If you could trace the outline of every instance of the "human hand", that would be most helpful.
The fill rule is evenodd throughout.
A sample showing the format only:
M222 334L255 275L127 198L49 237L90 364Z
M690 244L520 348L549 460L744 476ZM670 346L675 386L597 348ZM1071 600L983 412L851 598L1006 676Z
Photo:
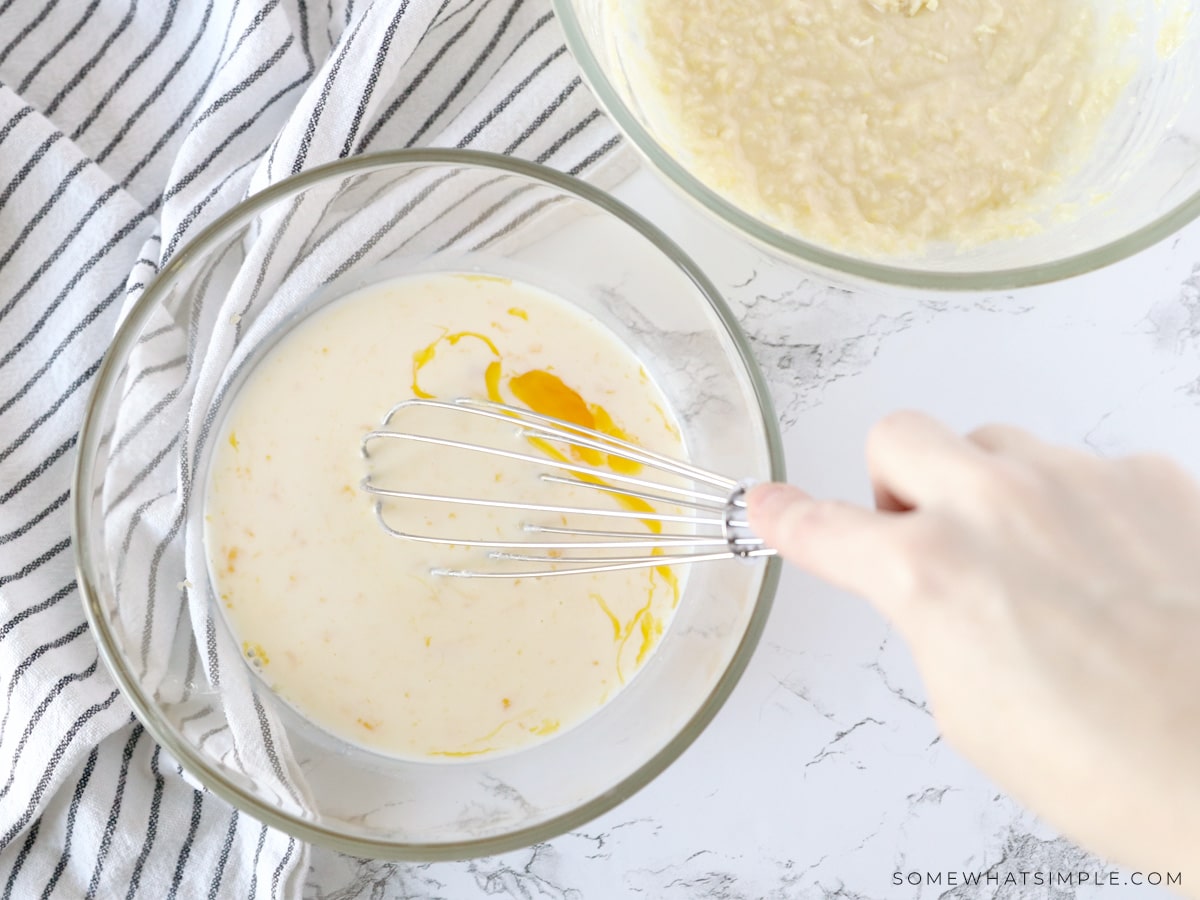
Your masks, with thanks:
M878 508L873 511L836 501L814 500L793 486L762 484L748 494L749 519L755 532L800 568L870 600L907 639L926 686L933 710L947 740L1023 803L1081 844L1115 861L1151 870L1186 871L1183 888L1200 897L1200 487L1174 463L1151 455L1109 460L1049 445L1018 429L990 425L963 438L923 414L899 413L882 420L869 435L866 458Z

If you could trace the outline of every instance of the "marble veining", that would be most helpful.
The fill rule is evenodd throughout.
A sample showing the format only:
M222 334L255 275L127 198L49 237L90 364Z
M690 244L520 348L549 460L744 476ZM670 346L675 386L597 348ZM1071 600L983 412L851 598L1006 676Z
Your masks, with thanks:
M911 658L902 642L866 604L788 570L760 648L731 699L695 745L648 787L603 817L553 841L492 859L417 865L360 860L317 849L303 891L304 900L466 900L493 896L515 900L793 900L932 900L1044 897L1060 900L1169 896L1162 887L1032 887L1002 882L1022 872L1127 873L1079 849L1009 799L942 741ZM1111 454L1156 449L1200 469L1200 224L1127 262L1064 283L1005 295L929 294L838 287L764 256L691 211L642 173L617 192L651 218L674 223L672 234L725 293L763 365L784 429L790 479L816 493L867 502L861 442L874 419L899 405L925 408L963 429L991 420L1015 421L1049 438ZM976 874L981 884L947 884L948 872ZM908 874L942 873L942 883L909 884Z

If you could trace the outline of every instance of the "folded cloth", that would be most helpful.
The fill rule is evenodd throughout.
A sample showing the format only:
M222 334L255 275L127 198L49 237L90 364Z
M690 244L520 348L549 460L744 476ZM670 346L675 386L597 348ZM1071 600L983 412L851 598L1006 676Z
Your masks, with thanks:
M614 178L624 167L617 138L582 85L545 0L206 0L96 0L34 4L0 0L0 696L0 898L299 897L308 849L190 785L176 761L144 732L99 661L79 604L69 533L69 485L76 434L91 383L123 310L190 237L248 194L305 168L364 151L427 145L471 147L515 154L594 179ZM154 477L171 479L181 449L168 440L157 455Z

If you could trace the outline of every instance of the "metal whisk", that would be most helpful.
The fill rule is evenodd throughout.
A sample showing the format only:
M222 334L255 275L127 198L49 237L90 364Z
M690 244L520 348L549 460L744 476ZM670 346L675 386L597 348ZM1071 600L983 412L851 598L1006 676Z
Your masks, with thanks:
M521 531L528 539L498 540L457 535L424 535L398 529L388 523L383 500L376 500L375 515L388 534L409 541L489 550L485 558L526 564L506 571L434 568L432 574L468 578L516 578L560 576L773 555L777 553L749 530L744 495L748 485L589 428L506 404L475 399L443 400L414 399L396 403L382 420L380 427L366 434L361 445L363 458L371 459L371 447L380 441L403 441L529 463L543 468L539 480L652 504L666 505L682 511L665 512L566 505L425 493L376 483L370 473L360 482L363 490L380 498L507 510L536 516L520 522ZM619 458L660 477L643 477L606 470L566 458L559 459L391 427L400 412L415 409L437 410L468 417L480 417L513 426L520 437ZM658 522L661 533L565 527L533 521L541 514Z

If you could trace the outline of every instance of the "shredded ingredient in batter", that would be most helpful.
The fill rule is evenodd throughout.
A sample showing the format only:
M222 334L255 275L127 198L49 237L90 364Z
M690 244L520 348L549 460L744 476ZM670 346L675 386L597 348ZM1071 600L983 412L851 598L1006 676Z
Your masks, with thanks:
M705 183L751 213L799 237L875 255L913 252L931 242L974 243L1029 230L1043 193L1084 158L1124 79L1115 65L1106 65L1096 16L1089 0L954 0L940 5L934 0L643 0L634 7L632 32L641 38L626 54L634 87L662 141Z

